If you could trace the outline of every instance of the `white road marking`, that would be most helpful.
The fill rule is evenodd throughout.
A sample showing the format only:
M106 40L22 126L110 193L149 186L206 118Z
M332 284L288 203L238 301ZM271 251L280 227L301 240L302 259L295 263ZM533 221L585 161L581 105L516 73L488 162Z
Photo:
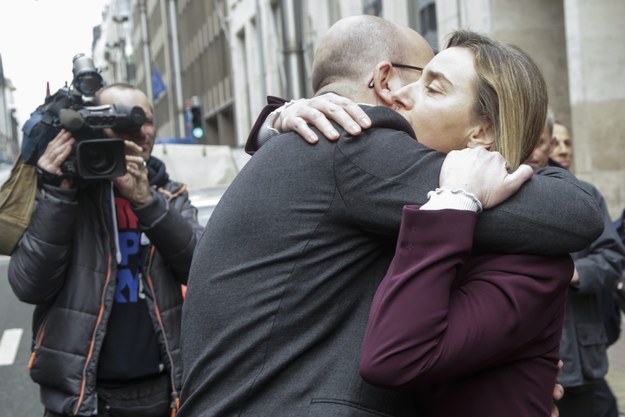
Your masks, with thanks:
M4 331L1 339L0 340L0 366L12 365L14 363L17 352L21 338L23 333L23 329L19 328L15 328L13 329L8 329Z

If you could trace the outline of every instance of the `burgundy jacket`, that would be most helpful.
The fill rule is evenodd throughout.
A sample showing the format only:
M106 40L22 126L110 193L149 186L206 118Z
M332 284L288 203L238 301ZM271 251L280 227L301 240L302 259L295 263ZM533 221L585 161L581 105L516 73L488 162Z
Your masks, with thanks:
M416 206L405 206L401 228L394 259L374 298L361 352L360 371L364 379L374 385L385 387L414 387L424 417L465 416L511 416L526 417L549 416L553 405L552 393L556 381L560 339L568 285L573 273L573 263L569 256L501 255L472 252L474 229L478 215L474 212L455 210L422 211Z

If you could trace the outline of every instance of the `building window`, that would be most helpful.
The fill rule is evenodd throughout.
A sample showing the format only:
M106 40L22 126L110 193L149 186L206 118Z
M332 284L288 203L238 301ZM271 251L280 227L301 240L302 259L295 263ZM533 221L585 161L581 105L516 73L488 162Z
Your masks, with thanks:
M365 14L377 16L382 16L382 1L380 0L362 0L363 10L363 14Z
M430 3L420 9L420 18L421 28L424 33L432 31L436 33L437 29L436 10L435 3Z
M410 27L420 33L430 44L436 52L438 49L438 34L437 29L436 6L435 0L409 0L408 5L408 12L409 14L408 23Z
M328 0L328 10L330 26L331 25L340 20L341 16L340 8L340 4L338 0Z

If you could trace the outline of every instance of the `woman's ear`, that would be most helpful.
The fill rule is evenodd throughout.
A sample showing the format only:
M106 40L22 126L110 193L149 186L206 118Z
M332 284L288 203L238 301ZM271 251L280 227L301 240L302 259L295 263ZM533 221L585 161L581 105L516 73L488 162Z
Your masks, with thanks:
M393 99L392 95L393 87L393 82L396 77L395 71L391 63L387 61L382 61L376 65L372 79L369 85L370 88L373 88L378 101L389 107L393 107Z
M490 121L481 121L471 130L467 147L470 148L484 147L484 148L489 150L493 145L495 141L495 135L493 126Z

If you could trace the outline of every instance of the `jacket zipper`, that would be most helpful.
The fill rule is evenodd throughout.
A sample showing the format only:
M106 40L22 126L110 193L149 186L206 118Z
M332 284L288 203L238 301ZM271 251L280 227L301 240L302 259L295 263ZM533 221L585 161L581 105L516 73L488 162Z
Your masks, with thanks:
M81 388L78 400L74 410L74 415L77 415L80 407L84 398L85 391L86 387L86 372L93 355L96 334L100 324L104 310L104 298L106 294L105 290L108 286L110 280L111 272L111 257L110 252L107 257L108 261L107 275L104 288L102 295L100 307L97 320L95 325L90 343L89 349L82 375Z
M28 369L32 369L34 365L35 359L36 361L37 352L41 346L45 333L47 323L47 319L45 319L40 328L39 331L33 351L31 354L28 365Z
M150 244L149 259L146 270L147 272L147 283L151 290L155 313L163 335L163 340L165 345L165 349L170 363L170 376L172 393L174 397L174 403L172 408L171 417L175 416L179 406L179 397L175 386L174 369L175 365L169 348L167 336L161 315L156 296L155 288L153 282L150 271L156 247Z
M156 292L150 272L154 254L156 249L154 245L150 245L149 258L146 269L147 282L152 293L152 297L156 316L163 335L163 340L165 345L165 349L170 363L170 377L173 400L173 404L171 412L171 417L175 416L179 408L180 400L175 384L174 369L175 365L169 348L167 336L156 297ZM169 201L181 194L186 188L186 184L185 184L173 193L172 193L163 188L158 188L158 191L165 195Z
M82 375L80 394L74 410L73 414L77 415L84 398L86 387L87 379L86 375L87 369L92 358L94 349L96 334L99 328L105 308L104 298L105 299L107 293L106 288L107 290L111 277L112 267L111 260L112 258L109 244L109 250L107 256L107 269L106 278L102 292L99 311L90 342L88 353L83 370ZM104 228L108 242L110 243L111 236L106 227ZM113 211L112 216L117 215ZM112 183L110 184L112 191ZM107 224L105 220L103 224Z

